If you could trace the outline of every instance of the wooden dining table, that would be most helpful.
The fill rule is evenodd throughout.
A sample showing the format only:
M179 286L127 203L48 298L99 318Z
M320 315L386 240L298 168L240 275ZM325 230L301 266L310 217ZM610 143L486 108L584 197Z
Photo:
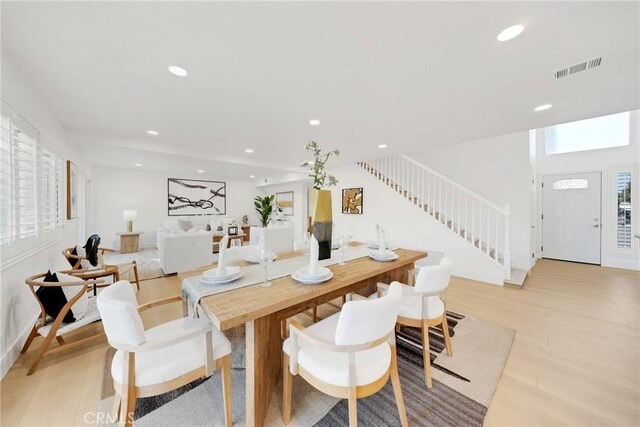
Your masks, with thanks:
M273 392L281 373L283 339L281 335L281 322L286 319L316 306L354 292L367 296L375 292L378 282L389 283L393 281L408 283L409 271L414 268L414 262L427 256L426 252L398 248L395 252L399 257L392 262L379 262L366 257L350 260L344 265L335 264L328 266L334 275L332 279L320 285L302 285L288 276L272 280L272 287L262 287L260 283L204 297L200 301L201 309L221 332L245 324L246 339L246 426L263 426ZM182 280L199 275L213 266L206 266L177 276ZM302 251L292 252L278 255L280 259L303 255Z

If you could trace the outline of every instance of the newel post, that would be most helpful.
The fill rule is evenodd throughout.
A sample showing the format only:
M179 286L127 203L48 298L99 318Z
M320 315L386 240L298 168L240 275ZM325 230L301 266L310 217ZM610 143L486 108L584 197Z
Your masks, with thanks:
M505 280L511 279L511 265L510 242L510 219L511 213L510 204L506 203L504 207L505 217L505 238L504 261L504 268Z

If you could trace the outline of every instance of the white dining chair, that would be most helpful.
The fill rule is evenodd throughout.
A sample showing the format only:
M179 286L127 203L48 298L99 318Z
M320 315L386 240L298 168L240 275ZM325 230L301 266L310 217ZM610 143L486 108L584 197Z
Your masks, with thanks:
M396 330L399 332L402 326L421 328L425 378L426 386L431 389L432 383L428 328L441 325L445 345L449 358L453 355L446 314L445 292L449 284L451 269L451 261L443 256L438 265L422 266L417 274L415 286L409 286L395 281L390 286L400 285L402 289L402 296L398 314ZM389 285L378 283L377 297L383 296L389 290Z
M387 296L374 300L348 301L340 312L306 328L292 320L290 324L290 337L283 342L283 410L282 417L285 424L290 423L293 375L299 375L315 388L324 393L335 397L348 399L349 415L349 426L357 426L357 399L369 396L380 390L391 377L396 402L402 426L408 426L402 395L397 364L394 327L396 321L402 290L400 284L395 284L390 287Z
M231 371L230 358L231 346L227 338L204 317L197 319L186 317L167 322L155 327L145 330L139 312L162 304L181 301L181 297L177 296L155 301L138 307L135 294L129 282L120 281L101 291L97 298L97 304L109 344L117 350L114 356L111 369L116 394L114 402L114 418L119 415L120 424L128 426L132 425L136 399L161 394L178 388L200 378L211 376L216 369L222 368L223 395L226 426L232 425L231 399Z

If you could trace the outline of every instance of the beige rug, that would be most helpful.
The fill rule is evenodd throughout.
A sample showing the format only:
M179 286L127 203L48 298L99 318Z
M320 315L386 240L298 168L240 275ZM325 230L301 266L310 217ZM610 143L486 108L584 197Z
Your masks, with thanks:
M441 329L430 328L430 349L433 371L433 389L427 389L424 383L422 355L418 329L404 328L397 336L398 363L402 388L409 424L416 426L481 426L487 409L503 370L515 335L514 331L456 313L448 312L449 327L452 334L453 357L448 357L444 348ZM224 424L220 373L216 372L211 378L199 380L171 393L137 400L135 420L136 426L215 426ZM291 426L331 426L348 424L348 408L346 400L333 398L316 390L299 377L294 378ZM390 382L381 391L358 401L359 426L400 425ZM244 363L244 339L237 331L231 338L232 344L232 394L234 425L245 425L244 400L245 386ZM104 412L111 408L114 393L110 372L111 350L104 367L103 394L97 411ZM272 398L265 425L270 426L281 425L281 385L277 386Z
M130 281L134 281L134 274L131 262L135 260L138 265L138 271L140 280L148 280L160 277L164 277L165 275L160 266L159 251L155 248L151 249L144 249L135 253L122 254L117 252L106 252L103 257L105 264L118 265L121 279Z

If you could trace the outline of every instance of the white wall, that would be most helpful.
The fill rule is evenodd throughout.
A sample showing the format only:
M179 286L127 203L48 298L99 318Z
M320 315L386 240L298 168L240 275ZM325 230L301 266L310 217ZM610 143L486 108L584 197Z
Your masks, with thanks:
M640 244L638 239L632 238L632 250L620 250L616 248L616 227L617 213L616 208L617 194L616 183L617 173L621 171L632 171L632 229L634 233L640 233L640 202L639 179L640 149L639 135L640 119L640 111L631 112L630 144L627 146L560 154L546 155L544 151L544 129L537 130L536 150L538 181L542 183L542 177L546 175L553 175L577 172L602 172L602 227L601 262L603 266L636 269L640 269ZM538 239L542 243L542 224L540 218L542 211L542 193L539 192L537 207Z
M453 274L486 282L503 285L503 267L497 264L450 230L378 180L355 165L345 165L331 170L339 181L338 186L332 189L333 218L337 236L345 236L349 228L353 230L356 240L375 240L375 224L379 223L388 231L390 239L396 245L408 248L416 248L440 252L451 258L453 263ZM341 213L341 198L342 188L363 187L363 201L364 209L362 215L345 214Z
M307 217L308 189L311 183L310 180L297 180L293 182L267 185L261 185L258 190L264 195L273 195L279 192L283 192L294 191L294 214L291 216L284 216L284 219L291 222L294 229L294 239L302 239L307 229ZM255 224L260 225L259 221Z
M92 170L92 211L91 232L101 235L101 246L120 249L120 238L115 234L126 230L126 222L122 220L122 211L130 209L138 211L138 216L134 223L134 230L144 232L140 243L142 248L156 247L156 230L163 220L170 218L167 212L167 178L177 178L225 181L227 196L225 217L233 217L240 224L243 215L248 215L252 225L258 223L253 204L253 198L259 193L253 180L232 179L205 174L196 174L174 173L170 171L152 171L142 168L134 170L128 169L107 168L93 165Z
M529 132L527 131L440 147L436 147L422 152L410 154L410 157L470 189L499 206L503 206L508 202L511 206L511 245L512 267L527 270L531 267L533 260L530 249L531 225L536 225L531 216L530 191L533 177L529 165Z
M8 259L2 257L0 268L0 345L1 355L0 376L4 376L17 357L22 346L39 312L38 305L24 281L28 276L48 270L67 268L68 264L61 253L63 248L74 245L76 241L76 220L66 222L65 229L56 238L44 237L36 237L31 251L18 258ZM87 170L75 147L67 142L64 129L53 113L16 67L9 56L3 50L2 55L2 87L1 98L41 132L44 136L42 140L57 153L74 162L82 171Z

